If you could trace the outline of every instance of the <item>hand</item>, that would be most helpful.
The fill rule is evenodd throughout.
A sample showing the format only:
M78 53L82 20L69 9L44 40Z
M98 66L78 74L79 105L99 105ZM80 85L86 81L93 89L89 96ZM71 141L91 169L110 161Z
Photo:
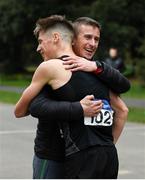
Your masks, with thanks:
M62 59L64 60L63 65L64 65L66 70L77 71L82 71L91 72L96 70L97 69L96 64L94 61L91 61L81 57L77 56L73 57L66 57Z
M80 102L82 106L84 112L84 116L92 117L97 115L100 111L102 108L103 104L101 100L94 101L94 96L92 95L88 95L84 97Z

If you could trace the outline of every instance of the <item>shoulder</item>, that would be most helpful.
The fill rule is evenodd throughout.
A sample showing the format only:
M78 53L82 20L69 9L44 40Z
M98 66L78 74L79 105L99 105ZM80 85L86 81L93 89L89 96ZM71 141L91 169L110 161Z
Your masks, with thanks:
M61 72L59 71L63 72L65 71L62 61L63 60L56 59L52 59L41 63L38 67L35 72L37 74L39 74L39 76L48 77L54 77L56 74L56 72Z
M63 66L62 61L63 60L54 59L52 59L41 63L37 68L35 71L36 72L43 72L54 71L54 70Z
M50 59L50 60L43 62L38 66L38 69L45 69L43 70L47 69L48 70L55 69L55 68L63 66L62 61L63 60L55 59Z
M53 79L55 75L56 69L60 69L59 66L63 63L59 60L55 59L52 59L41 63L37 68L34 73L32 80L34 81L35 80L43 80L41 79L45 80L48 80Z

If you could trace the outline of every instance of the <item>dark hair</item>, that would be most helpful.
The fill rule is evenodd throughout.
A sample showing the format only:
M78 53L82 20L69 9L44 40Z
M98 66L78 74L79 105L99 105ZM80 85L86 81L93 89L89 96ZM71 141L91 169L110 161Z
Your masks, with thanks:
M34 33L36 36L37 38L40 31L42 31L46 32L48 29L58 27L58 26L61 27L66 28L68 30L74 35L74 29L72 23L65 18L65 16L57 15L51 15L51 16L44 18L37 19L39 20L36 23L36 27L34 31Z
M79 26L82 25L89 25L95 27L97 27L101 32L101 24L97 21L91 18L87 17L80 17L76 19L73 23L74 28L76 33L79 33Z

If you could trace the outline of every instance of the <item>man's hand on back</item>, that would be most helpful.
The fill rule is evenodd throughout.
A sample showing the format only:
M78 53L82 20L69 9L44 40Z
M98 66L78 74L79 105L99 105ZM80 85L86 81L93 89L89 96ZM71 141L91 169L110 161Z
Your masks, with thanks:
M92 117L97 115L100 111L102 108L103 104L101 100L94 101L94 96L92 95L88 95L84 97L80 102L82 106L84 112L84 116Z
M96 64L94 61L91 61L81 57L77 56L75 57L64 57L63 60L64 60L63 65L64 65L66 70L76 71L80 70L78 71L92 72L96 70L97 69Z

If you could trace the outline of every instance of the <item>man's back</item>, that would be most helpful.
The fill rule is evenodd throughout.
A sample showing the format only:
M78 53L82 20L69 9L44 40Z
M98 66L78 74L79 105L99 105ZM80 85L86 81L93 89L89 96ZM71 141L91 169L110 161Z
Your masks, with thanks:
M77 119L69 122L63 122L62 124L62 128L64 133L64 137L66 145L66 156L79 151L95 145L105 145L109 146L113 144L112 131L112 124L111 122L108 126L108 122L105 124L100 124L102 125L93 123L90 125L85 125L85 122L83 116L81 119ZM70 80L64 85L54 91L55 96L56 100L75 101L79 101L85 96L89 94L93 94L97 99L104 99L108 101L109 104L109 91L107 87L98 79L97 79L95 75L89 73L83 72L79 72L80 71L73 73L73 74Z

